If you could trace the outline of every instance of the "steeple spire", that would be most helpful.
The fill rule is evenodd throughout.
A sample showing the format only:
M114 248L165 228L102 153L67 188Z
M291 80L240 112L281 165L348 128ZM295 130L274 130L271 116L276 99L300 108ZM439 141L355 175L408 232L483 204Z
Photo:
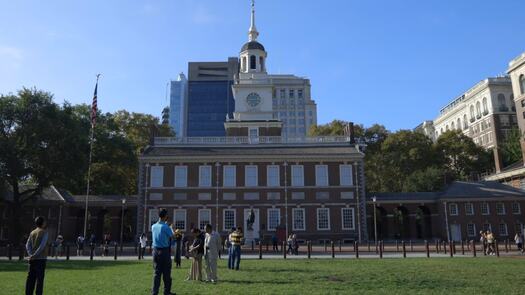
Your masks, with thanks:
M255 23L255 5L254 0L252 0L251 7L251 23L249 31L249 41L256 41L259 34L259 33L256 28Z

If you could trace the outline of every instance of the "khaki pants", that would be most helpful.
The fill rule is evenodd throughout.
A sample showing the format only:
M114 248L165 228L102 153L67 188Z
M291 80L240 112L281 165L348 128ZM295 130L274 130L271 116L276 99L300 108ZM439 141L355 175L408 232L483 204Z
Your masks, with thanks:
M208 281L213 280L213 281L217 281L217 264L218 256L212 255L207 255L205 256L206 268L206 272Z

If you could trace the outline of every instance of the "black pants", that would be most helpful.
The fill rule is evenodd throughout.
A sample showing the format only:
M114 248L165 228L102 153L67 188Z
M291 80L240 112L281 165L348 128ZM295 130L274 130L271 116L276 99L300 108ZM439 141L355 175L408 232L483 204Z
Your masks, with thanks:
M27 278L26 283L26 295L33 295L35 288L35 282L36 284L36 294L38 295L43 294L44 279L46 264L46 259L36 259L29 261L29 269Z
M171 269L172 265L170 252L170 248L153 248L153 257L154 275L153 282L152 295L157 295L159 292L161 275L164 283L164 294L170 294L172 281L171 276Z

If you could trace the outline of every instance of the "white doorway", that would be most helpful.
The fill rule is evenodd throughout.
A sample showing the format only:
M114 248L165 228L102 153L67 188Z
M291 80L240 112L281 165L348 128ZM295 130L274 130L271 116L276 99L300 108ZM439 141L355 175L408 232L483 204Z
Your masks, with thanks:
M450 226L451 238L452 240L456 242L460 242L462 240L461 229L461 225L457 224L453 224Z

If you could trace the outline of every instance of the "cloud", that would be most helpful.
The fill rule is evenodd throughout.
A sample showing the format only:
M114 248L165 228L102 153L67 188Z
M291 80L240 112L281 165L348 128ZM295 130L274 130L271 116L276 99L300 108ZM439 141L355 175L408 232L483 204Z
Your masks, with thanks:
M22 50L18 48L10 46L2 45L0 45L0 63L4 64L13 69L16 69L20 67L24 57Z

